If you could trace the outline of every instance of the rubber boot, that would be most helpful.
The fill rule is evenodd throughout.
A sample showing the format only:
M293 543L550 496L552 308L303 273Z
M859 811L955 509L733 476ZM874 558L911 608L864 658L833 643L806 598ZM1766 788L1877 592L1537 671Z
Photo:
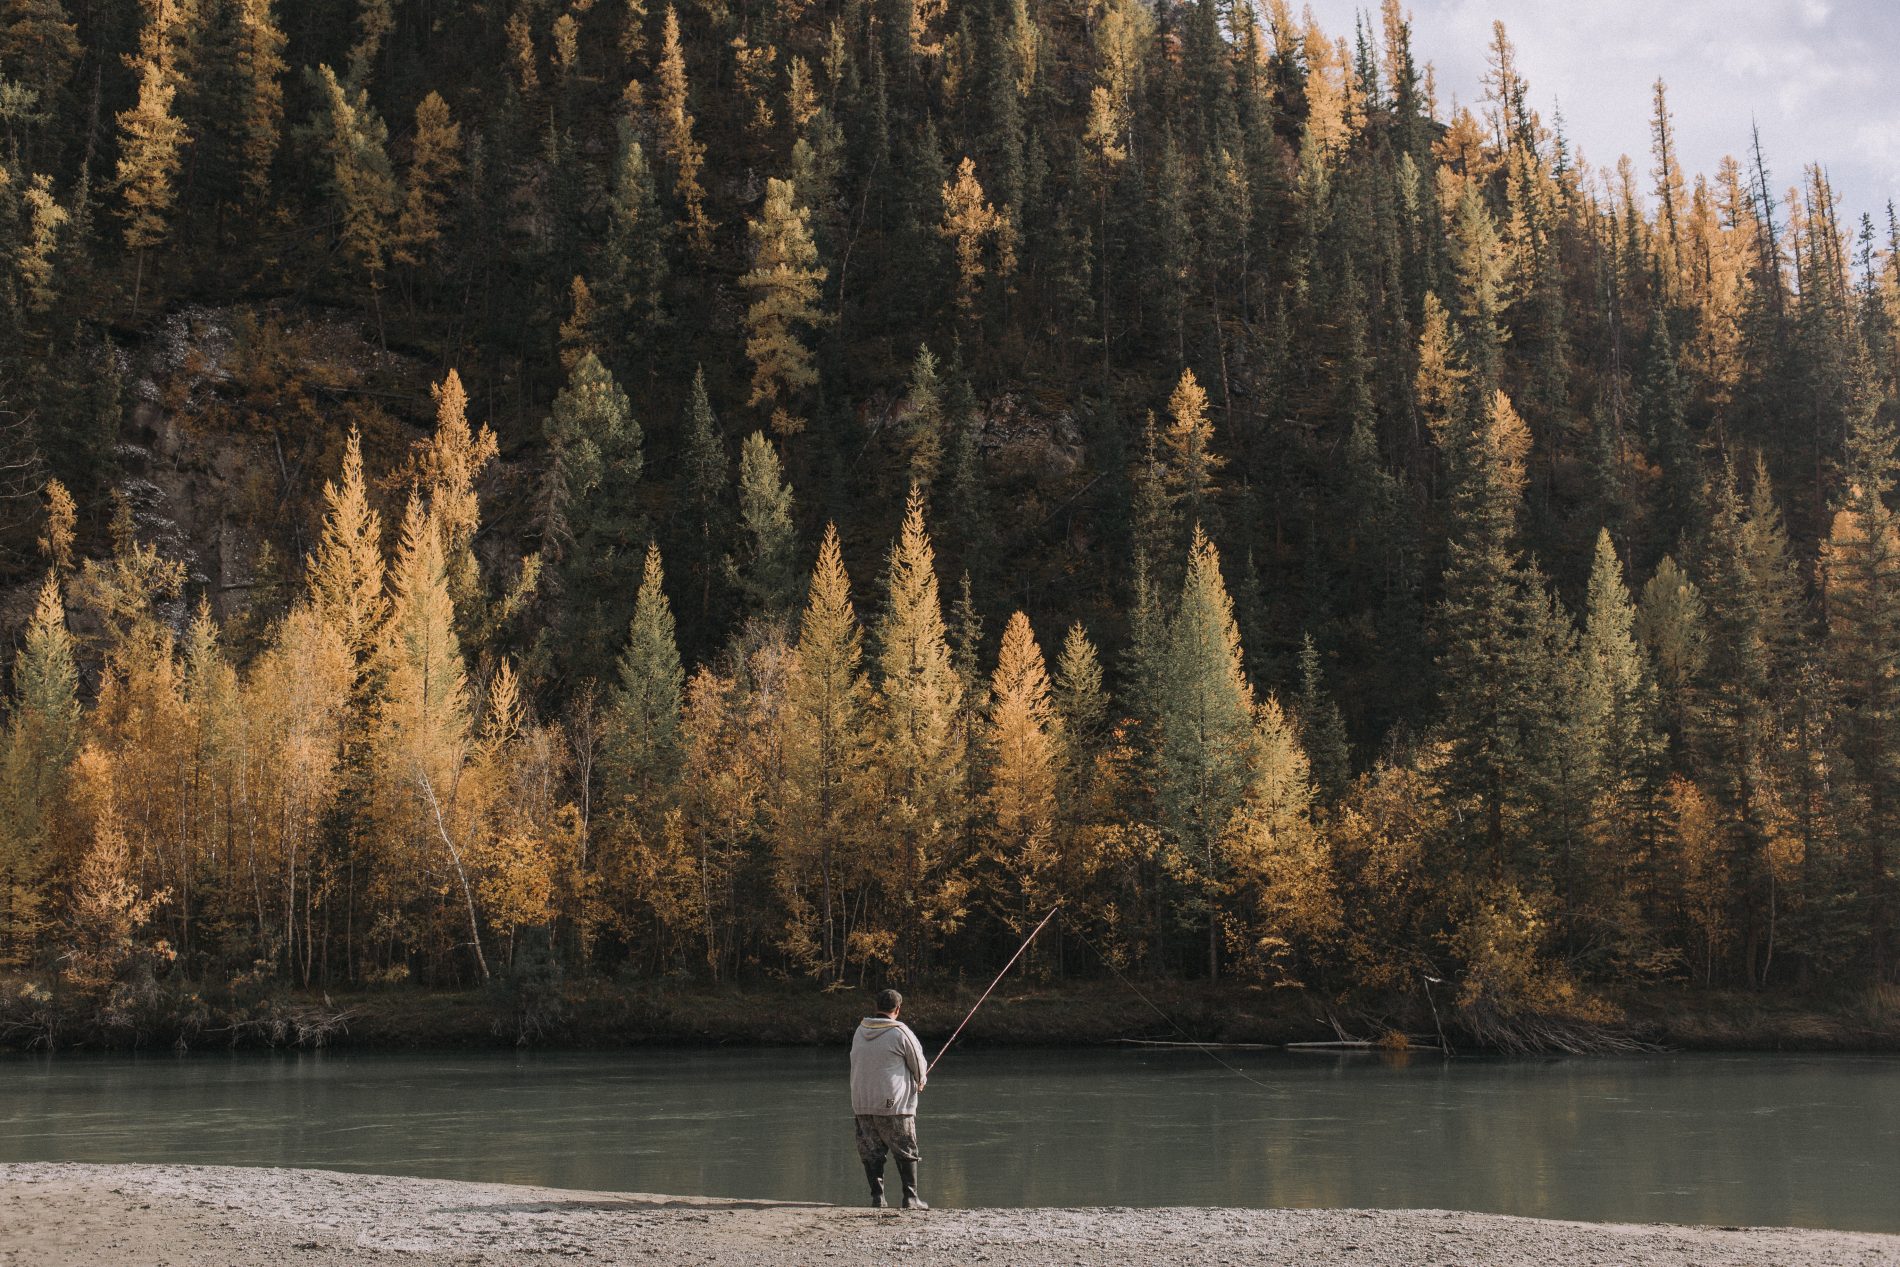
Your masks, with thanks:
M902 1208L909 1210L928 1210L929 1206L919 1196L917 1188L917 1161L898 1158L897 1165L903 1187Z
M883 1163L864 1161L863 1165L870 1189L870 1208L883 1208L885 1204L884 1194Z

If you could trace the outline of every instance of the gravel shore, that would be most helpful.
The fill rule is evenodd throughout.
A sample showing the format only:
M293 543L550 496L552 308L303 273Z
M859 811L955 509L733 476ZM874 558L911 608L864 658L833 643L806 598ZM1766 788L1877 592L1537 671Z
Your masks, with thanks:
M281 1267L542 1263L561 1256L608 1264L713 1263L758 1267L797 1264L1019 1264L1032 1267L1096 1264L1288 1264L1367 1267L1450 1265L1644 1264L1648 1267L1775 1267L1900 1265L1900 1237L1817 1231L1572 1223L1442 1211L1169 1209L967 1209L908 1214L831 1206L578 1191L302 1170L181 1166L24 1163L0 1165L0 1263L10 1267Z

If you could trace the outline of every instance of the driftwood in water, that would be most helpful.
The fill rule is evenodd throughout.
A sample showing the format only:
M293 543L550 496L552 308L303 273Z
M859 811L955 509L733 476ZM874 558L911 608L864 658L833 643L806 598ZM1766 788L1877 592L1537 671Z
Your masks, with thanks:
M1172 1041L1124 1038L1115 1040L1120 1044L1140 1047L1212 1050L1280 1050L1282 1045L1265 1043L1206 1043L1187 1041Z
M1478 1046L1504 1055L1584 1055L1633 1054L1662 1051L1662 1047L1638 1038L1628 1027L1617 1023L1524 1012L1508 1014L1481 1004L1461 1006L1457 1016L1462 1028L1474 1038Z

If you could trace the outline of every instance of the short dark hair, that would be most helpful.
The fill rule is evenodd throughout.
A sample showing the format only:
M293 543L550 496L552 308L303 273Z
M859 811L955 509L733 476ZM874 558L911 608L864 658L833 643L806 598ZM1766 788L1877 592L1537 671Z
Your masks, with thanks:
M877 1012L886 1013L897 1011L901 1006L903 1001L902 995L898 990L886 988L877 994L875 1002Z

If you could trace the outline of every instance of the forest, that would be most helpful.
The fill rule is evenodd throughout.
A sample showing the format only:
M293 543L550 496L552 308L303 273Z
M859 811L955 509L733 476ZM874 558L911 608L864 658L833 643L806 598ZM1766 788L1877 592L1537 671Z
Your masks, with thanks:
M1850 219L1820 166L1778 183L1758 143L1708 176L1682 170L1665 84L1629 131L1640 158L1591 163L1541 111L1499 24L1481 101L1446 100L1397 0L1340 34L1265 0L0 0L0 615L10 687L0 719L0 967L19 1006L75 997L107 1012L245 990L459 989L516 980L880 985L993 973L1053 905L1064 914L1026 968L1042 981L1127 977L1296 987L1328 1000L1426 999L1480 1040L1613 1022L1631 990L1892 991L1900 976L1900 522L1900 217ZM190 532L172 502L187 478L204 494Z

